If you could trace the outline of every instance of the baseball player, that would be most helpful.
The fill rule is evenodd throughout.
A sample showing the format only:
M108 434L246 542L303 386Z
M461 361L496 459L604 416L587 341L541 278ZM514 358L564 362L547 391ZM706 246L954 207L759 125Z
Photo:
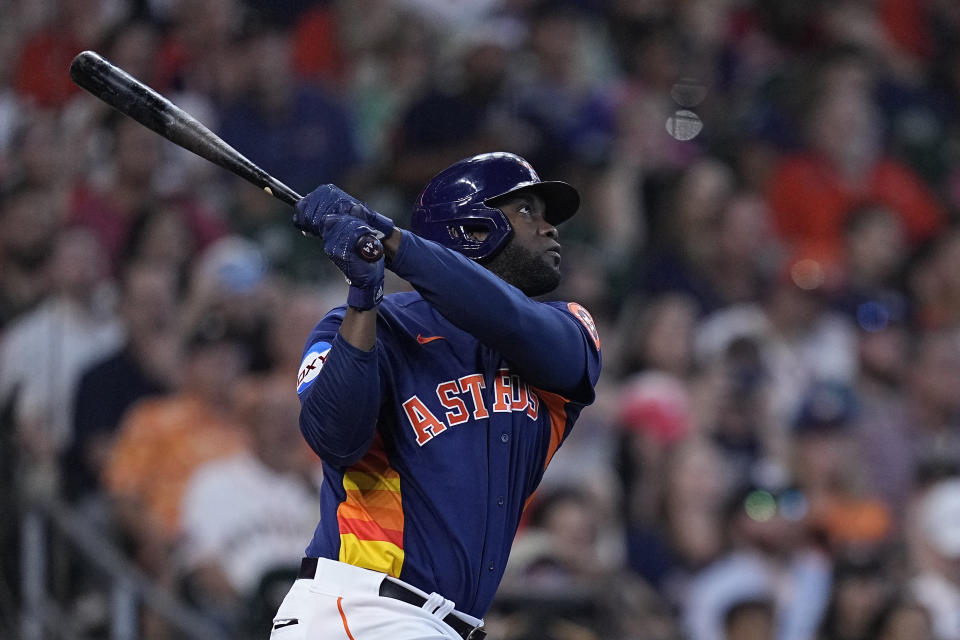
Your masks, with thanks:
M276 640L307 638L370 640L483 639L482 618L495 595L525 505L584 406L591 404L601 365L600 342L591 315L575 302L538 302L530 297L550 292L559 284L561 256L556 225L573 216L579 205L579 193L567 183L541 181L531 165L516 155L500 152L479 155L456 163L436 175L419 195L408 232L332 185L321 186L296 205L294 225L323 239L324 251L344 273L350 286L346 305L330 311L310 334L298 378L302 433L324 463L320 520L296 581L277 612L271 637ZM371 232L381 239L386 259L366 263L355 249L357 241ZM416 290L382 296L385 265Z

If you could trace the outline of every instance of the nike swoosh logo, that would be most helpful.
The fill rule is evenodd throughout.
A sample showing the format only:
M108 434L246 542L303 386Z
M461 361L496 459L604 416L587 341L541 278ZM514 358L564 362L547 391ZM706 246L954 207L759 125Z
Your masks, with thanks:
M416 340L421 344L426 344L433 341L443 339L447 339L443 336L432 336L424 337L419 333Z
M292 618L290 619L285 619L277 620L274 624L272 628L274 631L282 628L298 624L298 618Z

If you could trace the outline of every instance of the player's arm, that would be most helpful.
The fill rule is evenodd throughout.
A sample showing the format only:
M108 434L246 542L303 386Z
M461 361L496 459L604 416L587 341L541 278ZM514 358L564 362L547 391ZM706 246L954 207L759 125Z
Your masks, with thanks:
M376 343L376 307L382 298L383 286L383 259L371 263L364 260L355 251L357 238L373 231L355 217L329 218L323 229L324 251L344 274L350 286L345 310L326 319L311 336L299 375L298 390L301 400L300 424L304 437L321 459L336 466L348 465L361 458L374 437L381 396L381 390Z
M340 308L331 312L311 334L300 369L297 389L301 402L300 425L304 438L323 461L336 466L346 466L361 458L374 438L382 391L377 348L363 349L352 343L346 334L351 332L350 323L366 323L365 312Z
M587 401L592 400L594 384L599 372L599 344L582 323L569 313L555 306L535 301L490 271L458 253L410 232L397 230L384 244L389 260L389 268L407 281L446 318L504 356L525 380L538 387Z

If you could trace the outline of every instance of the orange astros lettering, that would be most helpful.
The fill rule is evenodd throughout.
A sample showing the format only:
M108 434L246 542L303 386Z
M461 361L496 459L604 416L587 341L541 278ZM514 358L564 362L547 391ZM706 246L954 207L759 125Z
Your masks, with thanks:
M466 423L471 417L476 420L488 419L490 415L483 392L486 386L482 374L476 373L453 380L449 380L439 383L435 390L437 399L446 412L434 414L424 401L415 394L401 404L416 437L417 445L422 446L450 428ZM494 382L493 412L523 412L531 420L538 420L540 400L534 390L506 368L498 369Z

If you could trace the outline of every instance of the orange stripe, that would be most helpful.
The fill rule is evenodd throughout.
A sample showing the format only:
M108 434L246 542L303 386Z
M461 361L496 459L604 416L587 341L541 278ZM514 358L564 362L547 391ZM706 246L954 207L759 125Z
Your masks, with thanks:
M565 408L569 401L565 398L559 395L544 391L539 389L535 389L536 393L540 396L543 402L547 407L549 412L551 423L551 432L550 441L545 459L544 468L546 468L562 442L566 426L567 419Z
M361 541L367 540L372 541L386 541L396 545L402 548L403 536L402 531L391 529L387 529L374 522L370 521L346 519L347 518L339 518L340 534L353 533Z
M346 495L346 502L363 506L397 510L400 511L400 493L392 490L376 490L362 491L350 489L345 491Z
M342 597L338 597L337 601L337 605L344 629L349 639L350 640L355 640L350 631L342 606Z
M402 530L404 521L402 510L390 508L375 508L368 507L364 508L356 505L344 503L340 506L338 513L338 518L345 519L367 521L376 521L386 528L398 530Z

